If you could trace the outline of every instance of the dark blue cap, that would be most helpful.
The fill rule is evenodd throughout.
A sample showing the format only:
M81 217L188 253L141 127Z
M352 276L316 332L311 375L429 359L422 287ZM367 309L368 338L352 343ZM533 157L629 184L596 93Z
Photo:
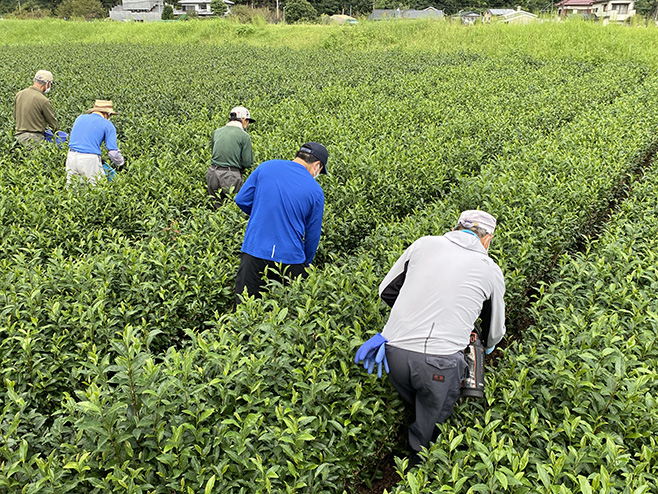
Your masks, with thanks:
M314 142L308 142L301 146L299 151L305 153L309 154L313 156L322 163L323 166L320 173L327 174L327 170L328 152L326 148L321 144Z

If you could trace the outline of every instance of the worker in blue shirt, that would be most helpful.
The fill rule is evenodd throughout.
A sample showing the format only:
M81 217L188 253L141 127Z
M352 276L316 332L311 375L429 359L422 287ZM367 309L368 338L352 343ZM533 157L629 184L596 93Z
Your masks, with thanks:
M242 256L236 279L236 305L240 303L240 297L246 288L248 295L258 297L264 286L263 274L267 267L269 277L281 280L281 276L296 277L304 274L314 258L320 237L324 205L324 192L315 179L322 173L327 174L328 151L322 144L310 142L302 145L293 160L271 160L261 163L251 174L235 197L235 202L249 217L242 248Z
M117 167L122 167L124 160L117 146L116 128L109 120L110 116L115 114L112 101L106 100L96 100L93 108L77 118L74 123L69 137L69 150L66 161L67 185L71 182L73 175L78 175L86 178L91 185L95 185L97 178L104 175L101 157L101 143L105 143L110 161Z

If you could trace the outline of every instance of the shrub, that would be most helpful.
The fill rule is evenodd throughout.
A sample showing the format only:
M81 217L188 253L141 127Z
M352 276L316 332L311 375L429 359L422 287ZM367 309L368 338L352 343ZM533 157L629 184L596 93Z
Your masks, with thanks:
M163 9L161 17L162 20L174 20L174 13L172 5L166 4Z
M214 16L218 16L220 17L225 15L227 11L227 5L221 0L212 0L210 3L210 8Z
M316 20L318 16L316 9L306 0L291 0L286 3L285 20L287 23L306 22L312 22Z
M78 18L83 18L86 20L96 19L100 18L107 17L107 12L104 8L99 0L64 0L57 8L57 16L61 18L71 19Z
M276 13L267 8L252 8L246 5L235 5L231 7L228 19L241 23L250 23L254 24L263 23L273 23L277 22Z

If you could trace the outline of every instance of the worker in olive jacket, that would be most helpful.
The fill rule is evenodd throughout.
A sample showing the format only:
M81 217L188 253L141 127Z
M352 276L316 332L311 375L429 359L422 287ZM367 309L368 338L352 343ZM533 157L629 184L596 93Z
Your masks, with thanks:
M488 250L496 225L496 219L484 211L471 210L462 212L455 228L442 236L425 236L415 241L400 257L380 284L379 295L391 308L390 316L383 330L364 343L356 353L355 363L362 361L370 373L376 365L380 376L382 364L388 373L391 384L414 412L415 420L408 430L411 465L417 463L420 450L435 440L438 432L435 424L444 422L451 414L460 394L462 380L466 377L467 365L464 358L464 350L468 345L476 320L481 319L482 337L486 354L490 353L505 334L504 278L500 269L488 255Z
M27 146L44 141L44 131L49 125L55 130L58 126L50 101L45 95L51 90L54 82L52 73L45 70L38 70L33 80L33 85L17 93L15 97L14 116L16 126L15 131L15 137L18 142Z

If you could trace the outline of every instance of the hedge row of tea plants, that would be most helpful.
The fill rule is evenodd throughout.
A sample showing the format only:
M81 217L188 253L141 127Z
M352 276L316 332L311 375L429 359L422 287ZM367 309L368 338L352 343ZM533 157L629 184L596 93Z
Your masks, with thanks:
M395 493L439 492L648 493L658 490L658 460L656 456L658 380L658 309L655 294L658 287L657 251L658 247L658 172L652 169L615 214L600 238L587 244L583 253L562 257L558 281L541 287L538 299L532 308L537 323L508 346L498 371L489 373L486 404L474 414L457 414L454 421L441 427L441 438L429 449L427 462L420 469L406 474Z
M326 142L331 153L330 175L325 182L327 200L326 231L317 262L322 262L330 255L350 254L376 224L397 220L442 198L460 176L476 175L482 166L560 129L582 111L598 108L642 83L648 68L631 63L605 64L572 60L533 60L519 55L497 59L465 54L444 55L389 53L353 53L348 59L339 52L302 52L226 47L171 46L158 49L128 45L81 46L53 46L45 62L41 47L6 47L1 55L0 76L6 82L0 107L3 114L11 115L13 94L29 83L32 67L47 63L58 81L50 97L65 129L100 96L113 100L121 115L114 117L129 167L149 195L142 208L162 201L171 222L206 202L201 189L209 156L209 137L213 129L225 123L227 110L238 102L251 108L258 122L250 128L256 160L293 156L299 145L308 139ZM139 235L152 233L128 215L154 217L136 206L117 204L122 210L101 217L120 230ZM3 120L2 149L10 149L12 119ZM61 166L55 166L51 180L61 187ZM21 214L10 219L26 223ZM171 65L170 59L186 61Z
M600 224L655 144L657 83L647 66L529 58L521 55L495 59L474 55L352 54L240 48L93 46L58 46L46 59L61 83L51 97L65 127L97 97L113 98L121 113L115 120L129 168L114 181L91 189L65 189L63 166L66 151L50 146L28 153L12 144L10 119L2 120L0 138L0 254L0 372L1 488L29 492L341 492L368 481L376 461L394 448L403 408L386 381L365 376L350 360L362 340L382 328L387 312L377 300L376 287L391 263L418 236L451 228L461 208L486 207L502 220L492 254L506 271L511 326L519 326L530 290L553 273L557 258ZM258 121L251 131L257 160L290 156L307 139L328 143L331 175L323 183L328 201L319 261L307 280L284 289L274 284L262 301L249 301L231 314L232 286L245 219L230 203L214 213L205 198L203 177L209 156L208 135L225 120L224 112L238 102L250 107ZM0 53L1 113L10 115L11 97L45 61L39 49L21 47ZM476 404L464 404L456 412L455 421L471 419ZM503 359L501 374L513 365ZM497 405L502 393L488 396Z

